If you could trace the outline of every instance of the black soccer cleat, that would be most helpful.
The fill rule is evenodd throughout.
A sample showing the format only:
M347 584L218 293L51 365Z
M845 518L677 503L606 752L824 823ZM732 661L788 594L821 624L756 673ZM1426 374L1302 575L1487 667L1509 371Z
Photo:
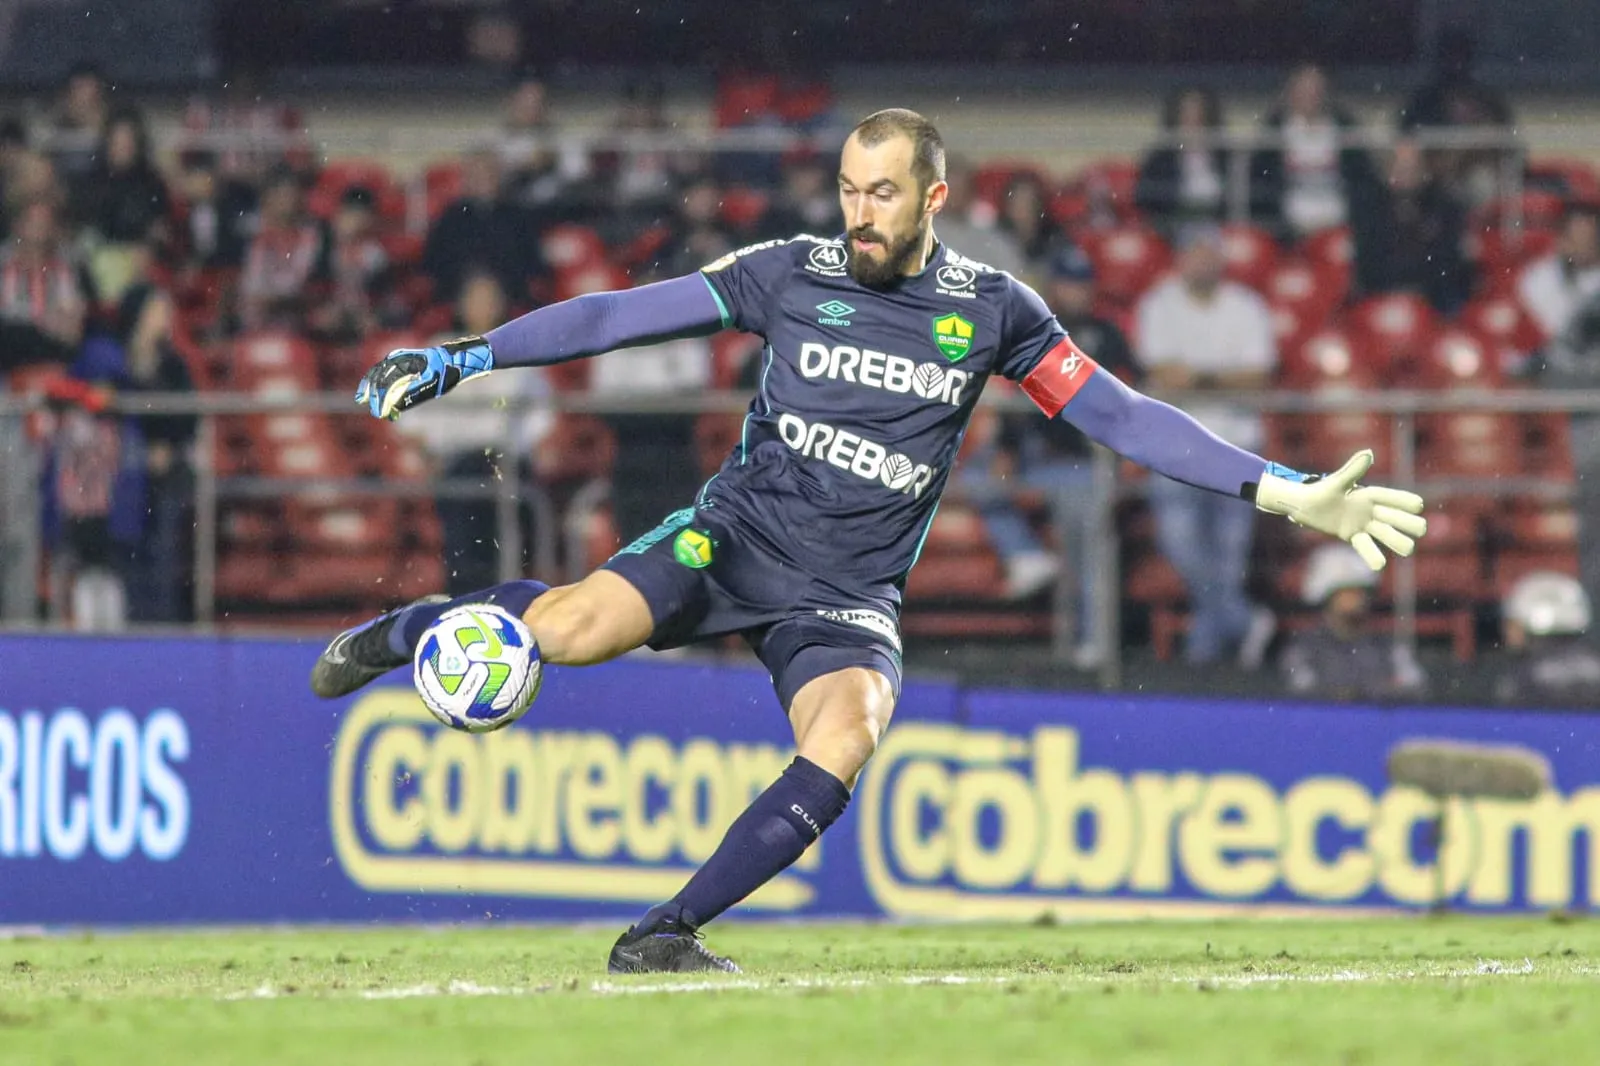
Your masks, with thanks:
M450 598L443 594L431 594L340 633L327 645L314 664L310 677L310 686L315 695L325 699L338 698L353 692L388 672L409 662L411 657L397 655L387 645L388 626L397 614L408 607L446 602Z
M648 925L633 926L617 940L609 955L608 972L614 974L713 972L740 973L740 968L732 960L716 955L703 945L698 932L671 918L662 918Z

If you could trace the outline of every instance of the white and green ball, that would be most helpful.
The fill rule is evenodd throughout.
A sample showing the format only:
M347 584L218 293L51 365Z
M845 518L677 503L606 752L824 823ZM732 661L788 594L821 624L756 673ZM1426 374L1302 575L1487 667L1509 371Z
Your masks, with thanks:
M486 732L499 729L517 720L535 700L542 683L542 662L537 643L522 620L489 603L454 608L443 615L424 632L414 656L414 682L429 711L445 725L470 732Z

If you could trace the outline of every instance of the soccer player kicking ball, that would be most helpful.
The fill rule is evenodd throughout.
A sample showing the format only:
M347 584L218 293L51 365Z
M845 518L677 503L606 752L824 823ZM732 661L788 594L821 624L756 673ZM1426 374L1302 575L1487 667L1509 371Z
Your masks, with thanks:
M944 147L936 127L915 112L889 108L867 117L850 133L843 150L837 182L846 229L841 238L802 236L750 246L686 276L625 291L587 295L537 310L487 333L429 348L396 350L366 375L355 398L388 419L481 373L564 362L630 346L737 327L766 339L759 392L749 406L740 443L697 497L579 583L554 589L532 580L510 582L450 601L419 601L338 635L315 665L310 682L318 696L339 697L410 661L421 633L447 609L490 602L522 616L550 664L595 665L646 644L659 650L740 633L766 665L794 731L798 754L782 775L733 822L715 853L673 899L652 908L616 942L608 960L611 972L737 970L698 941L699 930L787 867L843 814L858 776L890 723L901 682L898 606L982 388L993 373L1015 380L1049 418L1063 418L1096 441L1170 478L1254 501L1258 508L1348 541L1375 570L1386 564L1382 548L1407 556L1425 530L1422 499L1409 492L1357 485L1374 458L1364 450L1329 477L1308 477L1225 443L1179 410L1127 388L1078 349L1030 287L940 244L933 224L947 197Z

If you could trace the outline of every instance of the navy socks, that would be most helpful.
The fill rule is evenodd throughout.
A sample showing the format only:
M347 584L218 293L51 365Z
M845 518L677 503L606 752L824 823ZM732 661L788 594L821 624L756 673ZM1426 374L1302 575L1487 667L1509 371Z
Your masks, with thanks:
M458 607L480 604L495 604L520 619L531 604L551 587L537 580L517 580L498 585L441 603L415 606L401 610L387 629L387 645L395 655L411 656L426 629L445 613Z
M671 901L651 909L640 923L642 928L667 918L693 929L717 917L796 861L808 846L844 813L850 798L849 790L834 775L798 755L777 781L753 801L730 827L716 851Z

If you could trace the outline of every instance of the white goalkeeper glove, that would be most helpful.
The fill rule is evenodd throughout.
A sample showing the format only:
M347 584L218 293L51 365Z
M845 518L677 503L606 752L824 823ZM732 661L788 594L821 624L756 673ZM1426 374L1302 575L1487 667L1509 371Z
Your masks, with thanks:
M1255 501L1259 510L1286 516L1297 524L1346 540L1375 572L1383 569L1387 561L1379 543L1398 556L1411 556L1417 539L1426 534L1427 522L1421 515L1425 501L1413 492L1383 487L1357 487L1357 483L1374 463L1374 452L1362 449L1333 474L1296 481L1265 472L1257 485Z

